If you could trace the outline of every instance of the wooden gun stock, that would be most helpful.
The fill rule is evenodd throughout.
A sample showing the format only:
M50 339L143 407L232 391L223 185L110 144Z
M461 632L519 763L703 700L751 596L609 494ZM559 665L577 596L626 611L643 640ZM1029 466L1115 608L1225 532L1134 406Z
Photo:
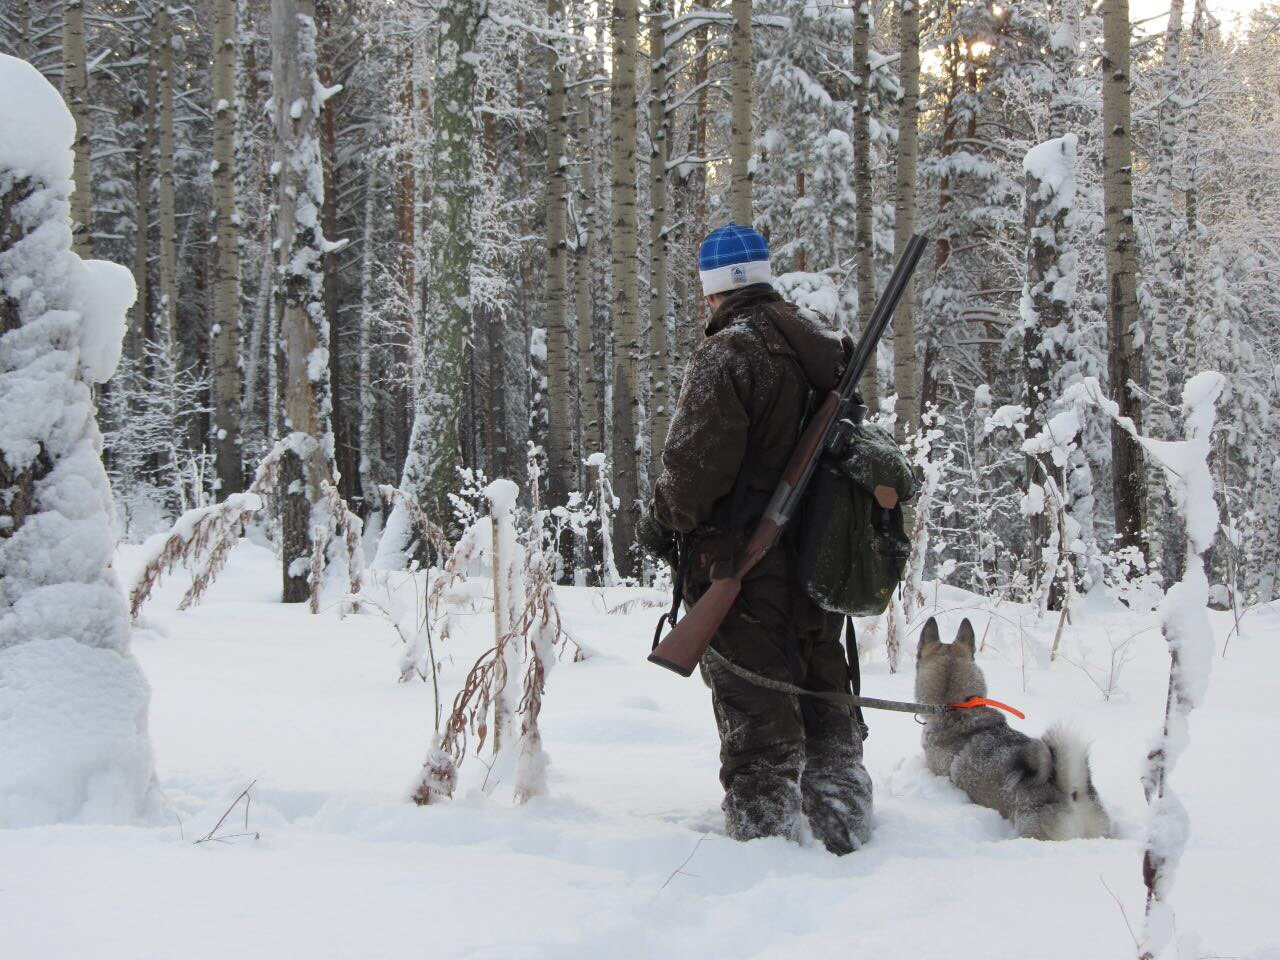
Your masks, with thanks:
M686 677L690 676L698 664L715 634L739 595L742 583L741 579L730 577L712 581L711 586L648 656L649 661Z

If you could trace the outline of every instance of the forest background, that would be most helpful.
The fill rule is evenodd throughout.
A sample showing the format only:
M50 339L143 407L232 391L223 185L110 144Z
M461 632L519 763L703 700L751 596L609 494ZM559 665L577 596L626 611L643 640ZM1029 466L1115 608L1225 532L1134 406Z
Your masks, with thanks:
M226 0L169 5L148 0L2 0L0 50L30 61L65 94L78 128L72 213L78 252L131 265L138 289L120 370L97 394L121 535L134 542L168 528L180 514L244 491L274 450L285 479L274 515L283 542L285 599L305 598L312 554L350 507L384 568L431 560L433 536L456 537L465 493L498 476L521 479L525 509L548 507L561 527L559 577L595 580L653 576L631 546L683 371L706 317L695 272L697 243L729 219L752 223L769 237L780 292L855 334L911 231L934 240L862 393L928 477L917 518L933 535L916 568L976 592L1055 604L1062 586L1179 576L1181 532L1158 469L1074 387L1094 376L1146 435L1173 437L1183 382L1202 368L1227 374L1211 464L1223 513L1209 561L1213 599L1220 607L1274 599L1280 552L1279 422L1272 412L1280 385L1280 7L1262 4L1227 30L1203 0L1132 23L1126 3L770 0L617 2Z

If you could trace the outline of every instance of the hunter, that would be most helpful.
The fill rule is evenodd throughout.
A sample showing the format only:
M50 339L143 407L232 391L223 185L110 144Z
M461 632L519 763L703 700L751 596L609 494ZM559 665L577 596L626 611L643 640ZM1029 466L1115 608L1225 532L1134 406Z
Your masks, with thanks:
M679 566L677 588L691 607L722 568L728 569L765 509L816 399L837 385L851 346L831 330L805 318L773 290L767 240L752 228L732 223L711 233L699 247L700 280L711 314L704 337L690 359L661 459L662 467L648 512L636 527L641 547ZM740 841L769 835L800 839L805 818L814 837L835 854L851 853L869 838L873 787L862 763L862 735L850 708L783 693L740 678L712 658L704 657L700 669L709 686L721 743L722 804L728 835ZM819 608L795 580L796 546L786 533L744 581L740 595L711 644L718 653L757 674L814 690L847 691L850 677L840 634L844 618Z

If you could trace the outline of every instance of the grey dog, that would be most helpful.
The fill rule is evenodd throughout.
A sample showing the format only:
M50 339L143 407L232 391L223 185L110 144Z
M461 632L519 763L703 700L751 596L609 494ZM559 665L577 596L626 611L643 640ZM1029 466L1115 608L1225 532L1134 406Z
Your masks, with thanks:
M1111 833L1111 822L1095 791L1089 771L1087 745L1063 727L1053 727L1041 738L1033 738L1010 728L1002 712L986 706L927 716L922 738L927 764L934 775L947 776L977 804L995 809L1014 826L1020 836L1046 840L1104 837ZM986 681L975 661L975 635L969 620L963 620L953 644L942 644L936 620L931 618L923 629L917 655L915 694L920 703L955 703L987 695Z

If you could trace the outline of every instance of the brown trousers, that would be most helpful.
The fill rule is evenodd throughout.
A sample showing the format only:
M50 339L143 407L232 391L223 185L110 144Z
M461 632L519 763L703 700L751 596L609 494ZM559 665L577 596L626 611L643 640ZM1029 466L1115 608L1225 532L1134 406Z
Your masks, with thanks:
M701 672L712 691L713 707L721 741L721 782L725 791L723 805L728 835L741 840L777 835L798 839L802 816L807 818L813 835L833 853L844 854L856 849L869 838L873 788L862 762L862 741L850 709L813 698L802 698L765 688L736 676L713 658L705 657ZM714 639L713 647L731 661L756 673L814 690L848 690L847 664L840 638L843 617L820 610L788 575L796 567L788 543L773 549L745 582L739 598ZM714 543L696 545L684 591L686 602L693 603L709 585L710 564L723 559Z

